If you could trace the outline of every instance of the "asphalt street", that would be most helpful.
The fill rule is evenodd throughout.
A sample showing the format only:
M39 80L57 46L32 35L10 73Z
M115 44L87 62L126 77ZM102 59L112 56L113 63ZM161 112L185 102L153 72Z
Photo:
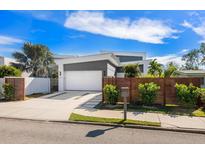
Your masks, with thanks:
M205 143L205 135L201 134L188 133L165 131L151 130L139 129L114 127L100 126L91 125L75 124L63 123L51 122L35 121L23 120L5 119L1 118L0 121L0 143L45 143L83 143L87 144L92 143L102 143L107 144L124 143L128 144L133 143L157 143L155 144L162 143Z

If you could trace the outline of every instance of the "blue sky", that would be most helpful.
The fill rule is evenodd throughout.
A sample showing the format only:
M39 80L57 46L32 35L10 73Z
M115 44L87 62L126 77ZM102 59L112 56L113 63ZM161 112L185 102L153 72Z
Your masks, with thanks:
M47 45L54 54L75 54L80 55L96 53L102 50L115 51L123 51L127 52L132 51L146 51L149 58L158 58L159 62L164 63L171 61L181 63L180 56L191 49L198 48L201 42L205 42L205 11L0 11L0 55L10 57L12 52L21 50L22 44L27 41L34 43L39 43Z

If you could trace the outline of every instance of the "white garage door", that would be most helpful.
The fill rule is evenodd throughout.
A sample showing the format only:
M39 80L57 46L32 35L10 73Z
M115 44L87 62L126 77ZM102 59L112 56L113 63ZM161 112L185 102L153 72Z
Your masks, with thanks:
M65 90L93 90L97 91L102 90L102 71L66 71L65 74Z

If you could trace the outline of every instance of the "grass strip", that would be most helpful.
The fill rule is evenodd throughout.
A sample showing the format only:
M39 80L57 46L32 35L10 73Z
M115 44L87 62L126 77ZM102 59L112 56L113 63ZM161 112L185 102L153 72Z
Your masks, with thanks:
M131 124L138 125L151 126L155 126L159 127L162 125L158 122L154 122L144 121L133 120L127 119L125 122L123 119L113 118L104 118L98 117L86 116L74 113L73 112L70 116L69 120L74 121L82 121L91 122L106 123L121 124Z

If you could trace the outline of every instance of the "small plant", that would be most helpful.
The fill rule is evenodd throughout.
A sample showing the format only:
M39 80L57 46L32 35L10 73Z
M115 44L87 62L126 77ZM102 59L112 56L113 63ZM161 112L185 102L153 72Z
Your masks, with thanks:
M205 88L201 88L200 91L200 98L203 104L205 104Z
M118 99L119 93L119 92L116 86L111 84L107 84L103 89L104 94L106 102L107 102L114 105L114 103L115 105Z
M149 83L141 84L138 85L138 87L140 98L143 104L150 105L156 100L157 92L160 88L161 87L156 84L152 82Z
M14 99L14 88L11 84L5 83L3 86L4 92L3 92L5 99L5 100L9 101Z
M200 94L200 88L199 88L195 86L194 87L192 83L190 83L189 86L188 86L184 84L177 84L175 85L176 89L177 99L180 103L182 103L190 105L195 105L197 104L197 100Z

